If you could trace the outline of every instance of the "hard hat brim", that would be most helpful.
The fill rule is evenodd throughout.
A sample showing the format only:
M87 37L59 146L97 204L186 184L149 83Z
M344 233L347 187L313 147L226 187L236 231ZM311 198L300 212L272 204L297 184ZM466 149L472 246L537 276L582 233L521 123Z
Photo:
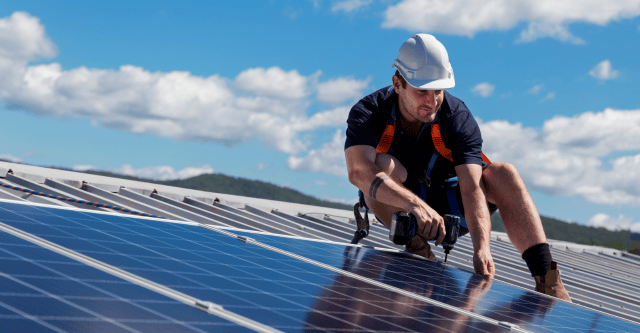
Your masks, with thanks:
M408 84L415 88L423 90L443 90L450 89L455 87L455 80L452 78L432 80L427 80L407 79L405 78Z

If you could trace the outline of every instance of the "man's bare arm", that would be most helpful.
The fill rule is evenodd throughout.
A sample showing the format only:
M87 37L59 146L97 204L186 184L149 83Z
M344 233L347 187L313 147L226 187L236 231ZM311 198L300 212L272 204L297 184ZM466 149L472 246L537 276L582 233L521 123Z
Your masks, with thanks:
M435 243L439 245L444 238L445 232L442 218L430 207L418 197L395 180L391 179L376 163L376 148L369 146L360 145L350 147L345 150L345 154L350 182L360 189L367 195L379 202L396 207L400 208L415 215L418 221L418 230L428 239L433 239L440 229L439 238Z
M477 273L492 277L495 273L493 262L490 252L490 243L491 221L486 199L481 185L482 173L482 166L474 164L464 164L455 167L458 178L463 204L465 208L465 216L474 248L474 267Z
M349 177L349 181L370 197L382 203L401 208L407 208L412 205L415 205L416 197L413 193L388 177L376 163L376 148L369 146L359 145L350 147L345 151L345 155Z

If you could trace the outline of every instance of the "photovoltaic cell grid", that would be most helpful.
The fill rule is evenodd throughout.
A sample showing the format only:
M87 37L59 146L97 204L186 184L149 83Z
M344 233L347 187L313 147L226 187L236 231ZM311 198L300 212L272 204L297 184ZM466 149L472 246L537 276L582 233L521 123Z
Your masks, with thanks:
M380 288L308 263L250 244L243 243L231 237L197 226L125 217L12 204L0 203L0 221L55 243L197 298L223 305L226 309L284 331L359 331L374 330L395 332L430 331L500 332L504 330L496 326Z
M18 332L24 331L39 332L55 331L154 332L244 332L249 330L216 316L207 314L192 307L126 281L4 232L0 232L0 323L3 331Z
M460 308L497 320L509 322L531 331L594 332L619 332L640 331L640 326L614 317L599 313L532 292L513 287L497 281L484 278L478 275L450 268L443 264L413 259L399 254L391 254L367 248L318 242L238 231L234 233L250 237L259 242L338 268Z

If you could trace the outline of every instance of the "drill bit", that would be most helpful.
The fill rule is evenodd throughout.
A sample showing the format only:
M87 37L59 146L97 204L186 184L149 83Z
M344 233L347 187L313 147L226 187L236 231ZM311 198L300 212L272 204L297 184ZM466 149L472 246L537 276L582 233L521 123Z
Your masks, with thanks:
M448 253L445 253L445 256L444 263L448 262L447 261L447 259Z

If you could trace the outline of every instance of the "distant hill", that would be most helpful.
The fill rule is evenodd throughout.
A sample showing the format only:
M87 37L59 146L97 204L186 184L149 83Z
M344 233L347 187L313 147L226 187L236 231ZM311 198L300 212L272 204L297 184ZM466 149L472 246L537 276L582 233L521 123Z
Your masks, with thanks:
M210 174L202 175L182 180L158 181L127 176L120 175L107 172L88 171L88 173L110 177L126 179L190 189L228 194L249 197L258 198L309 205L348 210L352 210L354 206L321 200L298 191L261 181L233 177L221 174Z
M541 216L542 222L547 238L589 245L597 245L622 250L627 250L628 252L640 255L640 234L633 233L629 231L610 231L604 228L599 228L565 222L553 218ZM497 213L492 215L492 230L497 231L505 232L504 226L499 214Z

